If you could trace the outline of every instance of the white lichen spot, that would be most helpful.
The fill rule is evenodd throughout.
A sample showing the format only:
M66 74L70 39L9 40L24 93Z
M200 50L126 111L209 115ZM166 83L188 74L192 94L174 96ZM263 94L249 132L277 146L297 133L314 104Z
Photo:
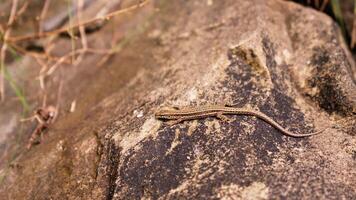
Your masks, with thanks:
M217 188L216 194L217 192L217 197L222 200L228 200L241 199L241 192L242 188L239 186L235 184L232 184L228 185L222 185L218 190Z
M57 144L56 147L57 151L62 152L60 151L64 151L64 140L60 140Z
M238 199L249 200L260 200L267 199L268 197L268 189L265 185L264 183L256 182L245 188L238 186L240 185L233 184L227 185L223 185L216 191L217 195L218 198L224 200Z
M198 92L196 88L194 87L193 87L189 90L188 90L186 94L187 98L188 101L191 102L196 100L198 96Z
M285 60L289 60L291 57L291 53L286 49L285 48L282 52L283 56L284 56Z
M133 111L134 117L135 115L138 119L139 118L143 117L143 111L141 110L134 110L134 113Z
M314 87L310 89L310 95L314 96L318 94L319 92L319 88L315 87Z
M178 185L179 186L170 190L167 196L169 197L170 196L176 193L182 192L183 191L189 187L189 185L190 187L192 182L188 180L185 181L180 183L182 184Z
M275 58L275 62L276 60L277 65L281 65L283 60L280 56L276 55Z
M79 149L82 153L82 155L86 155L90 153L91 152L95 151L95 150L97 147L97 143L96 138L93 137L87 140L85 140L80 144Z
M196 120L195 120L191 122L187 132L187 135L191 136L196 129L198 125L198 121Z
M220 125L222 124L220 123L225 123L220 120L219 120L216 119L211 121L205 120L204 124L207 128L205 132L205 134L209 135L210 134L214 134L214 139L218 140L223 138L224 137L221 131L222 127L225 127Z
M128 133L124 136L121 138L120 136L121 141L119 141L119 146L123 147L122 148L122 153L124 153L129 149L135 146L141 141L146 138L150 135L152 135L157 132L157 131L159 128L161 123L158 123L156 119L152 117L148 119L147 119L139 131L140 132L134 132ZM120 134L122 133L118 133L116 134Z
M154 30L148 33L148 38L152 39L156 39L160 37L162 35L162 31L159 29L154 29Z
M268 197L268 189L264 183L258 182L254 182L254 183L247 187L243 189L241 195L242 199L249 200L260 200L267 199Z
M170 154L175 147L180 144L181 144L181 141L179 139L180 131L181 130L177 129L175 131L175 137L172 143L171 142L171 147L167 150L165 154L166 156Z
M221 128L221 124L220 123L221 121L213 121L213 123L212 123L215 130L220 130ZM222 122L222 123L223 123L224 122Z

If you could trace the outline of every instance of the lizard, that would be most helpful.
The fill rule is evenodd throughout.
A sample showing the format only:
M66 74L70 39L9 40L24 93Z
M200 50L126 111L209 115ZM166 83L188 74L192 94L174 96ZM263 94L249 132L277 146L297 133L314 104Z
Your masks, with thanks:
M242 108L234 107L230 105L203 105L205 106L189 107L185 107L180 109L176 107L170 108L162 108L158 110L155 114L155 118L168 121L168 125L173 125L179 123L183 121L198 119L209 117L215 117L223 121L228 122L233 121L225 115L245 115L254 116L266 122L280 131L285 135L293 137L297 137L297 138L310 136L318 134L323 131L305 134L296 134L284 128L274 120L270 117L263 113L255 110Z

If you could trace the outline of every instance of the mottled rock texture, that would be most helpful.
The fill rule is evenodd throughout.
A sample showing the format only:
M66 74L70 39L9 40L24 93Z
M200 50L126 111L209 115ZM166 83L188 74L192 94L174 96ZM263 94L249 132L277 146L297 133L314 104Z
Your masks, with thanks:
M258 0L178 1L153 1L118 24L126 31L128 44L101 68L89 65L63 68L65 74L71 74L65 80L66 88L63 96L64 108L76 97L79 107L74 114L62 113L57 121L47 133L43 142L28 151L21 145L14 147L14 139L8 138L7 148L19 154L12 159L8 156L0 166L1 182L0 195L6 199L356 199L356 161L355 120L356 104L355 66L341 37L337 25L326 15L290 2L273 0L269 1ZM309 133L331 127L321 134L308 138L290 138L261 120L250 116L228 116L234 120L228 123L212 118L188 121L171 126L154 119L154 113L158 108L166 106L187 106L230 103L259 110L271 117L288 129L297 133ZM17 132L19 136L29 134L18 127L14 128L12 117L4 117L3 111L1 107L0 125L7 135ZM88 37L91 42L105 36L105 30L100 35ZM26 136L22 136L20 143L26 144ZM7 140L1 134L0 143ZM93 56L92 60L101 60Z

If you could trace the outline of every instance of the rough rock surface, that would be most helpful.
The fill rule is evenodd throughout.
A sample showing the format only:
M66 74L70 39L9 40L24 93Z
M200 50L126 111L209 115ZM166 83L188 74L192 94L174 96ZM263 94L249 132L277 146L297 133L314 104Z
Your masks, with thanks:
M137 23L146 30L137 33L136 37L101 70L83 64L76 69L66 68L64 74L71 74L64 83L68 85L79 83L64 95L64 104L68 105L76 94L79 107L75 114L63 114L48 132L45 142L26 152L22 146L4 148L20 154L14 158L1 154L9 162L0 163L0 173L1 177L0 196L11 199L220 199L356 199L356 137L356 103L355 66L344 46L337 27L330 18L314 10L286 1L236 0L218 1L153 1L136 13L123 25L125 30ZM154 119L154 113L158 108L166 106L187 106L231 103L263 112L291 131L302 134L326 129L322 134L307 138L289 138L263 121L249 116L229 116L234 120L228 123L212 118L188 121L171 126ZM6 106L1 108L0 123L1 130L0 143L16 139L3 137L14 132L29 133L16 128L16 114L4 116L3 112L10 109ZM21 136L21 143L26 144L26 136ZM99 58L93 56L87 63Z

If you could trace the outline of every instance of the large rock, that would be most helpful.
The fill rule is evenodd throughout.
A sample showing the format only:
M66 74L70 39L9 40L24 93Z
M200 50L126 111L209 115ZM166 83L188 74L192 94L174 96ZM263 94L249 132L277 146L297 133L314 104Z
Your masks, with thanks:
M144 199L218 199L356 199L356 165L355 119L356 105L355 66L348 53L335 23L328 17L316 11L290 2L280 1L240 1L226 0L222 1L161 1L153 2L140 12L149 22L141 20L142 26L148 26L146 31L142 33L112 60L119 77L124 80L111 89L112 94L84 105L77 117L62 116L48 132L47 141L22 154L11 167L4 166L0 173L4 176L0 189L0 195L12 199ZM188 121L170 126L154 118L155 110L165 106L190 106L227 103L250 108L263 112L291 131L302 134L323 130L328 127L322 134L306 138L290 138L263 121L250 116L230 116L233 121L228 123L212 118ZM88 82L92 81L82 96L86 97L96 94L95 90L112 86L106 71L102 71L95 76L88 76Z

